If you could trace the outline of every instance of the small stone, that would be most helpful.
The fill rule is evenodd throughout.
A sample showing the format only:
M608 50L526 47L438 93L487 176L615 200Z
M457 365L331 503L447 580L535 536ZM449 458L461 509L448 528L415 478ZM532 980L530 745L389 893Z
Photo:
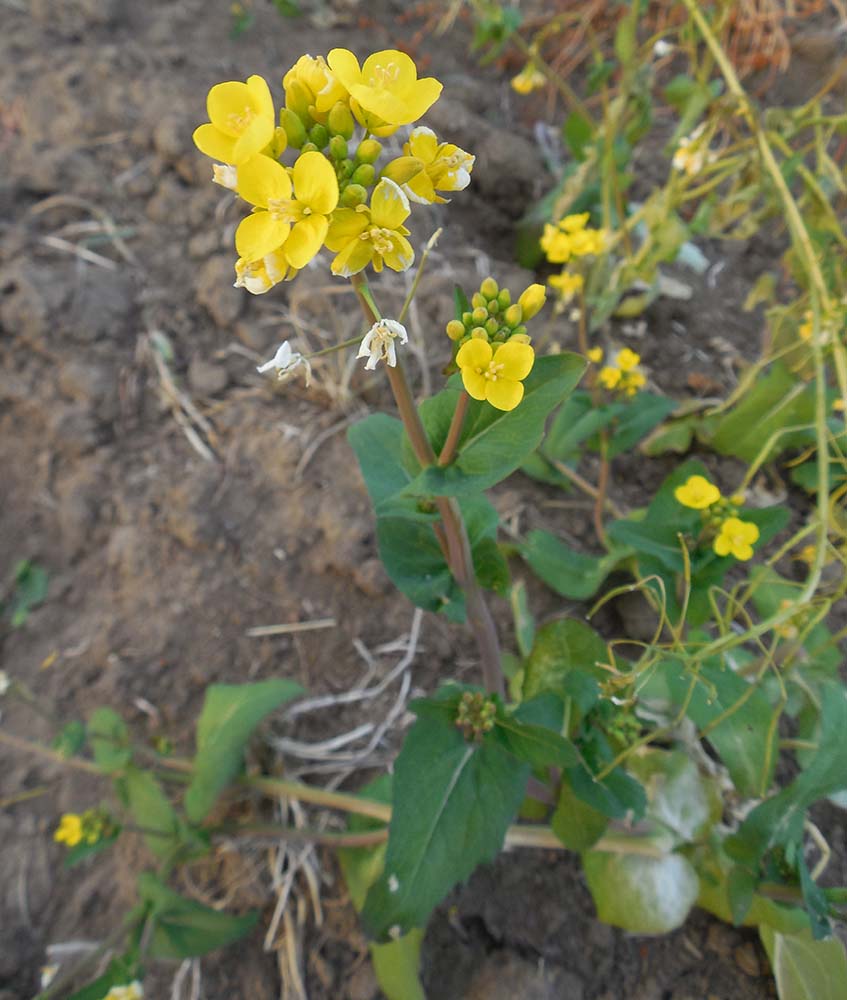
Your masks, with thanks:
M197 279L196 290L197 301L204 306L218 326L224 329L230 329L242 313L245 303L245 291L233 287L235 275L233 261L229 255L219 254L209 259L201 269Z
M194 393L201 396L211 396L221 392L225 389L228 383L228 373L225 366L209 361L197 355L190 363L188 374L189 385Z

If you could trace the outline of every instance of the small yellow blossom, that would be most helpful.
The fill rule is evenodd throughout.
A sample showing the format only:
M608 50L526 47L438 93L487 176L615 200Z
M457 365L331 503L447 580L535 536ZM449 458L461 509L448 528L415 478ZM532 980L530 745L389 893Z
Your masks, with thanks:
M675 489L674 494L677 501L686 507L698 510L703 510L710 507L721 499L720 490L706 478L700 475L693 475L682 485Z
M82 816L75 814L64 814L61 818L60 823L54 834L54 841L60 843L64 843L69 847L74 847L81 843L83 839L83 823Z
M210 122L200 126L193 132L193 141L201 152L223 163L240 165L265 148L275 138L275 113L272 96L266 82L262 77L253 75L244 83L233 81L221 83L212 87L207 98L207 109Z
M522 322L525 322L533 318L543 307L546 301L546 290L544 285L539 283L534 283L526 288L521 294L518 300L518 304L521 309L521 314Z
M716 158L716 154L708 150L707 145L700 140L706 125L702 124L688 136L681 138L672 159L672 167L690 177L695 177L700 173L707 162L713 162Z
M235 287L242 287L252 294L256 295L265 293L278 283L284 280L291 280L296 274L298 270L290 265L284 253L279 249L255 261L248 261L242 257L237 260L235 266L236 276Z
M547 82L546 77L535 65L528 63L521 72L511 79L511 86L517 93L525 96L532 92L545 86Z
M470 184L470 176L476 158L452 143L439 143L435 133L427 127L419 126L410 132L409 141L403 146L403 156L394 160L385 167L383 175L399 184L411 201L421 204L445 203L449 200L437 195L437 191L462 191Z
M834 400L832 407L834 412L844 412L847 407L847 403L845 403L845 398L839 397Z
M753 550L752 546L759 538L759 528L753 522L746 522L736 517L728 517L721 525L720 532L714 541L713 547L716 554L720 556L731 555L741 561L747 561L753 556Z
M811 311L807 311L804 315L804 322L799 326L798 331L799 336L805 341L807 342L811 340L813 332L813 316Z
M301 269L318 253L328 231L330 215L338 204L339 192L337 177L329 161L318 151L310 151L299 156L290 173L278 162L262 156L255 156L238 169L238 194L257 209L240 223L236 232L236 248L240 256L249 263L259 260L281 248L291 268Z
M596 347L588 350L586 355L589 361L594 364L598 364L602 361L604 353L602 348Z
M548 260L553 263L566 263L573 257L596 255L602 252L606 245L606 234L604 230L590 228L586 226L589 216L588 212L566 216L556 224L546 224L540 242Z
M113 986L105 996L103 1000L143 1000L144 993L142 983L136 980L131 983L125 985Z
M315 121L325 124L330 111L336 103L347 99L347 92L344 86L337 80L323 56L303 55L285 75L283 79L283 86L286 97L286 107L298 114L306 114Z
M776 627L775 632L781 637L790 640L796 639L799 633L798 627L792 622L788 621ZM796 603L790 599L786 598L780 601L779 611L785 611L791 609Z
M815 561L817 553L817 548L814 544L810 544L802 548L796 557L799 561L803 562L810 566L812 566Z
M522 380L530 373L534 363L534 351L530 345L512 340L499 346L496 350L484 339L471 339L461 347L456 357L456 363L460 369L465 389L473 399L486 400L497 409L507 411L514 409L525 395Z
M628 348L624 348L618 354L615 362L622 372L627 373L632 372L639 364L641 360L640 356Z
M548 285L559 293L561 303L569 303L573 298L584 286L584 279L581 274L563 270L560 274L550 276L547 280Z
M414 262L414 252L407 238L409 231L403 224L410 212L408 199L400 187L388 178L383 178L373 191L370 207L361 205L354 209L342 208L335 211L326 240L327 249L337 254L331 265L332 273L346 277L359 272L372 262L375 271L380 272L385 264L394 271L405 271Z
M638 370L626 371L624 369L622 379L622 388L626 396L631 397L636 395L639 389L642 389L646 384L646 377L643 372Z
M327 60L333 75L349 92L351 109L360 124L378 136L390 135L401 125L410 124L420 118L437 100L442 90L442 84L433 78L418 79L416 66L408 55L397 50L383 50L369 56L360 67L355 55L347 49L337 48L330 51Z
M559 227L565 232L572 235L585 229L591 214L587 212L584 213L571 214L562 218L559 223Z
M620 383L622 376L622 372L618 368L606 365L602 368L598 374L598 380L603 387L609 390L615 389Z

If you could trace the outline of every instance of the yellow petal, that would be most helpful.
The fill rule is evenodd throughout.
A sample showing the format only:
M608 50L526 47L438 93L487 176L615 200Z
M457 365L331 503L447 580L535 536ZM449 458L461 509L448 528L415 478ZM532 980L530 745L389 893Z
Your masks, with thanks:
M406 155L394 159L385 166L382 172L382 176L386 177L400 185L406 184L412 178L421 173L424 169L424 165L422 161L414 156L404 156Z
M349 242L334 259L331 266L332 274L348 277L363 270L371 260L374 252L372 242L356 238Z
M383 255L384 262L393 270L399 272L407 269L414 263L414 251L408 240L403 236L396 232L393 237L393 244L392 249Z
M398 94L406 93L417 81L417 71L414 61L404 52L388 49L374 53L365 60L361 72L362 81L366 86L378 88L390 89Z
M338 203L339 193L337 177L328 159L319 151L311 151L303 154L296 161L293 168L293 180L294 190L297 200L311 208L313 212L326 216L333 211Z
M466 342L459 350L456 357L456 363L462 369L468 368L472 369L479 368L486 369L491 361L493 354L492 348L486 340L474 338Z
M498 348L494 356L495 365L505 365L500 374L504 379L520 381L528 375L534 365L534 350L529 344L509 341Z
M438 143L436 135L431 129L421 126L412 130L409 137L409 148L411 155L418 158L426 163L431 163L436 157L438 149Z
M262 116L255 116L236 140L233 150L233 163L239 165L264 149L274 138L275 127L273 118L268 119Z
M260 259L278 249L285 241L291 228L289 224L274 219L270 212L259 211L242 220L236 231L235 240L237 253L249 263Z
M373 193L371 201L371 212L373 223L378 227L390 229L396 229L403 223L410 213L410 207L407 197L398 185L387 178L383 178L376 187Z
M426 78L416 82L411 94L407 95L406 103L410 117L399 124L407 124L420 118L438 99L443 88L441 83L433 78Z
M213 124L209 123L200 126L193 132L193 140L198 149L207 156L224 163L233 163L232 157L235 139L231 136L221 131Z
M212 86L207 97L207 109L210 121L221 131L230 136L237 137L242 134L243 128L239 123L245 115L252 116L256 111L251 91L245 83L234 81L229 81Z
M461 371L463 384L465 389L472 398L480 401L485 399L487 381L482 374L478 373L472 368L463 368Z
M489 403L499 410L508 411L514 409L522 400L524 393L524 385L518 381L513 381L507 378L499 378L495 380L488 380L486 385L485 396Z
M424 170L411 179L405 186L405 190L410 199L419 204L423 204L444 203L446 200L437 195L430 176Z
M353 53L343 48L335 48L328 53L327 61L336 78L348 91L361 81L361 72L358 61Z
M293 267L300 269L313 259L320 250L328 228L328 221L324 215L312 215L295 224L284 245L284 252L287 259Z
M258 115L273 121L275 118L275 110L272 96L267 83L264 78L258 75L252 75L247 80L246 85L253 100L254 106Z
M398 95L388 90L378 90L363 84L354 84L350 90L351 95L365 111L375 115L394 129L401 124L407 124L415 120L415 116L410 114L408 103Z
M350 208L342 208L334 211L325 242L328 249L336 253L344 249L352 240L356 239L370 224L368 212L358 212Z
M272 201L291 199L292 187L290 178L284 167L278 162L262 155L256 155L237 167L237 191L242 198L252 204L266 209Z

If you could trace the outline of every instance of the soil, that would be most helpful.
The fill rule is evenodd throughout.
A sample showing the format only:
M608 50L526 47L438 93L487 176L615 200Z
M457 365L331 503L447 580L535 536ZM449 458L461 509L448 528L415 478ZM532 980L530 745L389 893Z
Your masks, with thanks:
M463 25L442 38L421 30L428 12L385 0L307 3L308 17L284 21L270 4L254 3L254 26L234 39L228 3L109 0L9 1L0 6L0 433L0 580L24 557L49 570L49 595L20 628L0 632L3 670L34 693L33 707L5 698L1 725L10 732L49 743L57 720L85 719L100 704L116 707L140 737L166 737L188 754L205 685L287 676L315 695L347 692L363 675L362 644L384 676L398 655L378 648L409 634L414 609L392 588L377 558L371 508L343 431L369 409L391 407L384 383L336 355L316 371L312 388L291 382L279 389L254 371L289 336L314 349L359 333L354 299L323 263L262 299L232 288L232 233L242 213L232 196L210 183L209 164L190 143L211 84L260 72L280 97L279 75L304 52L406 46L446 90L426 122L478 156L472 185L449 206L416 212L416 245L444 226L410 318L415 385L422 391L440 379L442 334L456 280L471 289L489 272L517 292L533 279L511 262L513 223L550 180L531 134L536 108L516 98L501 77L470 60ZM627 935L598 923L576 858L560 853L515 852L480 870L437 911L424 944L424 975L430 998L561 998L569 1000L752 1000L774 995L756 936L694 913L683 928L662 940ZM149 858L130 835L114 853L67 872L51 836L59 814L95 804L107 793L93 778L4 747L0 752L0 1000L33 996L51 944L106 939L132 899L134 879ZM701 277L679 274L694 290L689 302L659 301L641 323L615 327L609 336L641 352L657 386L680 397L730 388L740 359L756 356L761 320L737 307L775 252L754 242L719 252L728 263ZM379 995L360 930L330 855L319 854L325 919L301 922L307 996L371 1000ZM280 949L265 951L259 930L243 946L210 956L180 976L200 975L205 1000L280 996ZM519 532L540 524L590 546L589 507L554 508L555 492L517 478L496 491L495 501ZM431 691L442 677L474 678L474 647L461 629L425 614L412 670L413 690ZM274 903L266 848L248 851L232 872L194 873L196 895L221 900L228 886L235 906L260 906L266 928ZM394 687L379 698L271 727L265 735L317 742L385 719L398 697ZM628 508L643 504L674 463L622 459L616 469L617 499ZM247 635L252 627L330 619L335 626L267 637ZM402 739L402 717L365 762L370 767L389 761ZM394 275L374 282L376 297L398 307L408 287ZM148 997L168 996L177 967L163 966L148 979ZM563 603L533 584L540 615L562 614ZM838 813L826 831L843 846L846 828ZM557 339L571 347L573 331L564 326ZM509 621L506 604L494 602L498 620ZM268 741L263 764L279 765Z

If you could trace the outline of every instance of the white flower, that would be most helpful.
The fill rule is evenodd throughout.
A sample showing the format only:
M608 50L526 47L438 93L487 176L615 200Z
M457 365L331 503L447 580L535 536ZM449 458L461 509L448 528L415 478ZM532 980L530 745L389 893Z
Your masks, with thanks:
M276 369L278 378L282 379L291 375L300 367L304 368L306 385L310 385L311 375L311 367L307 359L297 352L293 352L289 343L286 341L281 344L273 358L257 368L258 373L264 373L272 369Z
M367 357L365 370L374 370L378 361L383 360L391 367L396 367L396 351L394 341L398 338L401 344L406 344L408 340L407 332L404 326L395 320L387 319L382 319L373 325L363 339L356 357L360 358Z
M664 39L658 39L653 46L653 56L658 59L667 56L674 50L674 46Z
M237 191L237 167L232 165L224 164L214 164L212 168L213 172L213 182L232 191Z

